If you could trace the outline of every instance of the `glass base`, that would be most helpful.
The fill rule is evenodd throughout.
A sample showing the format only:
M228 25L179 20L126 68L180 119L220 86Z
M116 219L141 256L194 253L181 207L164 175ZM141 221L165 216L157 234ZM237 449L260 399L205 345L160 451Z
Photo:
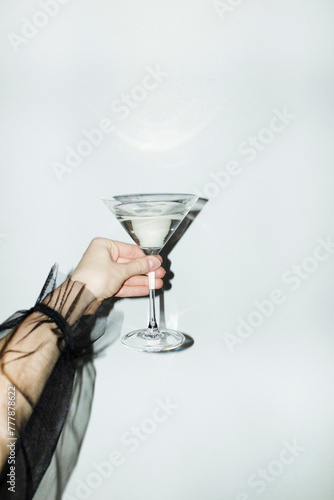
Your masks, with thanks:
M185 341L185 336L180 332L167 329L160 329L153 335L149 329L142 329L133 331L125 335L122 339L122 343L126 346L140 351L153 352L162 352L171 350L180 347Z

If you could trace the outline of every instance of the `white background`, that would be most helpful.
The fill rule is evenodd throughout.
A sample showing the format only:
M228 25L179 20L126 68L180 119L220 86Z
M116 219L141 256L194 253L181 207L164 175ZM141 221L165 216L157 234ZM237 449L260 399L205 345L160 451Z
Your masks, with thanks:
M330 0L253 0L217 2L210 0L171 0L167 2L124 0L70 0L51 17L40 15L42 1L3 1L0 8L1 44L1 155L0 284L1 321L18 309L33 305L51 265L57 261L65 274L76 264L92 237L103 236L128 241L127 236L100 201L100 196L133 192L198 192L211 200L170 255L174 277L171 290L165 293L167 323L188 333L196 342L190 350L162 356L134 352L121 347L119 338L96 363L97 381L92 415L83 449L64 498L83 498L76 489L94 470L92 463L105 461L113 450L119 450L125 461L85 497L97 500L255 500L330 500L334 499L333 304L334 253L317 265L311 259L319 238L334 237L333 220L333 32L334 8ZM169 399L177 408L133 453L122 441L122 434L152 415L158 400ZM56 175L56 161L65 165L66 147L77 148L86 130L96 129L107 116L115 128L72 170ZM274 312L244 340L237 336L238 317L247 318L256 308L253 302L267 300L274 289L280 289L285 302L274 306ZM304 450L265 485L264 493L247 483L250 476L278 460L285 443L295 441ZM146 300L123 300L112 314L123 312L122 334L146 322ZM112 103L133 91L137 98L125 119L111 109ZM144 80L149 68L165 73L155 88L143 94L135 90ZM232 160L241 167L226 186L218 185L211 176L225 170ZM280 132L265 131L277 111L291 116ZM292 291L291 267L304 264L313 272L306 272ZM243 143L258 135L265 140L252 156ZM30 33L26 19L43 25ZM241 341L229 350L227 338Z

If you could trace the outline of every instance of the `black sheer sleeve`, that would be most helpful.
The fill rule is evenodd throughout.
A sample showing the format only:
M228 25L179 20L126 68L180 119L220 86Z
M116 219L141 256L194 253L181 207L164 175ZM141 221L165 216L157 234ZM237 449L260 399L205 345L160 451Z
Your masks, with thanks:
M18 312L0 326L0 349L1 411L0 430L2 461L2 467L0 479L0 496L1 500L12 499L27 500L32 499L50 462L58 441L69 407L75 373L76 359L88 351L92 343L104 333L104 323L94 324L99 303L90 291L81 283L72 281L70 275L60 287L56 287L57 269L56 264L51 270L37 302L32 309ZM15 405L7 406L7 387L13 387ZM10 413L11 421L7 418Z

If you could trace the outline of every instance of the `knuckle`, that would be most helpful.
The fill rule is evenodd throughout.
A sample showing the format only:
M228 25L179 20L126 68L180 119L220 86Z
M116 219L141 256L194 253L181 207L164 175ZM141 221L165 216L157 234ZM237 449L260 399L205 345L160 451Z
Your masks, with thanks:
M103 241L104 239L100 237L94 237L91 242L91 245L100 245Z

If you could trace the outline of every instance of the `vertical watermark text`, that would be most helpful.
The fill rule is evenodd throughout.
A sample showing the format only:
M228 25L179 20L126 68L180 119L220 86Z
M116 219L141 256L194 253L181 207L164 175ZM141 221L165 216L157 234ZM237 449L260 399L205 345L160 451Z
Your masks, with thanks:
M16 479L16 417L16 391L15 386L8 385L8 389L7 412L7 429L8 435L7 439L8 441L7 445L8 449L8 457L7 461L9 466L9 470L7 474L8 491L15 493Z

